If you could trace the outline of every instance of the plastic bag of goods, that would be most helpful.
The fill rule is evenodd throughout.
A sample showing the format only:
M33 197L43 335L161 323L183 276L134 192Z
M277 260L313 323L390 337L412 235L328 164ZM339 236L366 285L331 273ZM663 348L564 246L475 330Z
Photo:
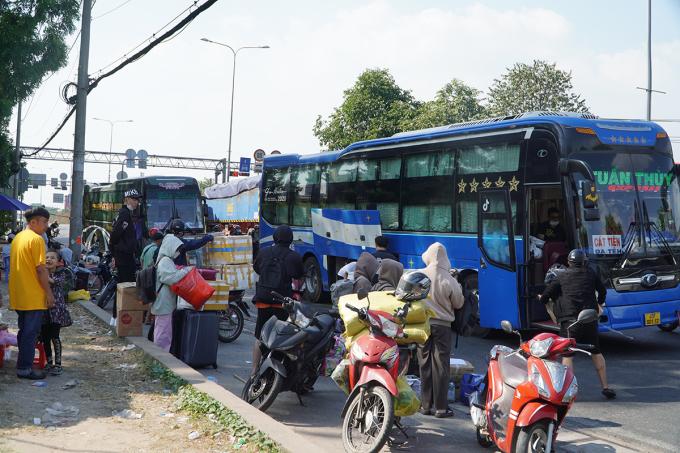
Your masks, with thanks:
M427 340L430 334L430 324L428 320L419 324L408 324L404 330L408 337L395 339L397 344L407 344L411 343L424 344ZM358 338L362 336L370 333L368 328L366 327L353 335L347 335L347 331L343 335L346 339L345 344L348 351L351 347L352 343Z
M350 391L349 370L350 363L349 359L343 359L336 367L331 376L335 383L349 396Z
M370 298L370 310L383 311L393 315L395 311L403 306L404 302L398 301L389 290L380 292L371 292L367 299L359 300L356 294L349 294L340 297L338 304L340 315L344 322L347 335L350 336L364 329L365 325L359 321L358 314L345 306L348 303L357 308L367 307ZM433 311L427 309L422 301L412 301L406 319L406 324L420 324L427 321L431 317L435 315Z
M410 416L416 413L420 406L420 401L417 397L414 391L408 383L406 376L400 376L396 383L398 392L398 396L394 398L394 410L395 416L402 417Z
M411 387L419 400L421 399L421 382L419 377L414 375L405 375L407 382Z

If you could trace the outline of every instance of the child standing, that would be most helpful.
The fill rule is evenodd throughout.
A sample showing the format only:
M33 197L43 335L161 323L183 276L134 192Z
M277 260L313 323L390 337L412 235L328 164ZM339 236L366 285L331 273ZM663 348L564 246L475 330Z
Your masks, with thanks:
M65 303L62 288L65 277L63 269L58 266L62 259L61 254L57 251L51 250L46 253L46 267L49 274L48 280L51 288L55 303L54 307L45 310L41 332L42 341L46 357L46 364L42 372L60 376L62 372L61 360L62 352L62 348L59 336L61 327L67 327L72 324L72 320ZM51 345L54 345L54 361L52 355L52 350Z

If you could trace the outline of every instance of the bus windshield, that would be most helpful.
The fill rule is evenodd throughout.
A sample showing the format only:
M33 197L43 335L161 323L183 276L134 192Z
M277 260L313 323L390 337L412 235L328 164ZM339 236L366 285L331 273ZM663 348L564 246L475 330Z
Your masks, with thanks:
M146 199L147 225L149 229L153 228L164 229L168 221L173 218L181 218L187 227L193 229L202 229L203 225L201 203L197 193L178 191L155 191L147 190Z
M594 173L600 199L600 221L584 222L580 233L582 244L592 258L619 258L623 256L632 259L661 257L668 257L670 249L675 253L680 251L679 232L675 217L680 215L680 193L673 169L675 164L669 156L642 154L610 153L592 153L573 156L589 163Z

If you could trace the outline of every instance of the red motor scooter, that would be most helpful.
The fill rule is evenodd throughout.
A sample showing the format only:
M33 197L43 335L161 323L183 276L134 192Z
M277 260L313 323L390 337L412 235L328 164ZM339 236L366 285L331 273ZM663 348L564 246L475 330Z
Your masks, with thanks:
M503 331L520 335L520 348L516 350L501 345L493 346L486 379L487 385L483 392L474 392L470 397L471 417L477 428L477 438L480 445L488 448L495 443L504 453L550 453L562 423L577 396L578 388L576 377L567 367L556 361L559 354L575 351L591 354L579 348L589 349L594 346L577 344L570 338L563 338L551 333L540 333L527 343L521 342L521 336L509 321L501 321ZM598 318L597 310L588 309L581 312L574 324L593 322Z
M406 435L403 427L395 417L393 396L399 396L396 383L399 375L409 363L415 345L405 345L400 348L394 339L408 337L394 318L398 318L404 326L410 302L397 310L394 316L386 312L370 309L370 299L368 307L358 308L346 303L347 308L356 312L360 321L370 329L370 333L355 340L350 349L349 382L350 393L341 415L344 419L342 435L344 447L347 452L374 453L380 451L387 440L393 423ZM368 292L363 288L358 291L358 299L368 298Z

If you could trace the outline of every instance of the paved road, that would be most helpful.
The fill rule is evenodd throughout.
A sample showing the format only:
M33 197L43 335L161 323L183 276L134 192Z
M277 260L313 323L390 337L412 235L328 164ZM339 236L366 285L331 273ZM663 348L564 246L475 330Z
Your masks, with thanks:
M607 362L610 385L619 394L615 400L606 400L600 393L601 389L591 361L587 356L579 356L575 361L575 372L579 381L579 397L563 426L571 431L561 433L558 451L591 452L664 451L680 451L680 369L680 330L668 334L652 327L624 332L635 339L630 340L616 333L601 334L601 347ZM267 413L274 418L292 427L328 452L343 453L340 414L347 396L328 378L320 378L313 392L305 398L306 407L301 406L295 394L288 392L279 396ZM407 431L416 437L408 440L404 447L413 452L448 452L457 446L459 451L495 451L495 449L484 449L477 444L467 408L457 403L452 405L457 415L452 419L439 420L417 414L403 420L404 424L413 427ZM206 368L198 369L203 375L215 377L220 384L238 396L244 385L235 375L245 379L251 372L254 318L246 320L243 334L231 344L220 344L218 355L219 369ZM464 358L472 363L477 373L484 373L486 366L485 357L494 343L517 347L518 337L500 332L495 332L487 339L460 338L458 349L453 349L452 357ZM398 440L407 440L395 430L392 435Z

